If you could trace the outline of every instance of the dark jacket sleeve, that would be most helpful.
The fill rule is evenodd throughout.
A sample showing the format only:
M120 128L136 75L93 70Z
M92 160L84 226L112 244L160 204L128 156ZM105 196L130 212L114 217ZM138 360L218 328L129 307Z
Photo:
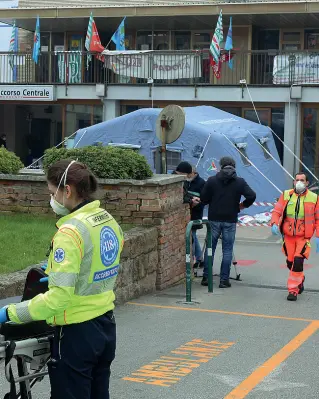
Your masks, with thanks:
M243 181L242 196L246 197L245 198L245 200L243 202L244 207L247 208L251 206L254 202L256 198L256 194L250 187L244 179Z
M206 205L210 203L213 193L213 182L210 177L203 187L201 192L200 199L203 204Z
M183 185L183 203L188 203L189 205L192 201L190 200L192 200L192 196L188 193L189 184L186 180Z

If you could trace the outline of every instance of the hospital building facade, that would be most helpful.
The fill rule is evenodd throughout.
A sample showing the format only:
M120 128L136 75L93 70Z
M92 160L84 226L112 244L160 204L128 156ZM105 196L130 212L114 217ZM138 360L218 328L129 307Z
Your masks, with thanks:
M257 121L254 104L261 122L270 127L315 173L319 174L319 2L307 0L279 0L275 2L264 0L182 0L135 0L83 0L80 4L74 0L57 0L53 3L48 0L19 0L15 8L0 8L0 23L17 25L17 46L14 52L0 51L0 135L6 134L8 148L16 152L26 164L32 158L40 157L45 149L58 144L77 130L143 108L154 107L161 108L169 104L185 106L210 105L247 119ZM98 57L85 51L85 40L91 11L102 43L105 47L125 15L125 46L127 50L140 50L137 54ZM233 48L231 52L232 66L226 60L221 64L220 77L216 78L210 66L209 48L221 8L222 9L224 42L232 19ZM275 138L280 159L291 174L299 170L299 164L279 140ZM32 60L33 39L37 16L39 16L41 44L38 64ZM174 153L170 162L178 164L181 155ZM107 49L115 51L115 45L111 42Z

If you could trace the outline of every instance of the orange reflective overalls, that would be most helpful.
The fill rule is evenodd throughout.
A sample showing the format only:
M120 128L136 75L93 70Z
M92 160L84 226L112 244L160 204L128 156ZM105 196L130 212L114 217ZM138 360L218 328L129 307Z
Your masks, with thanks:
M293 190L286 190L280 197L272 213L271 225L277 223L284 238L283 251L287 258L287 266L290 270L287 284L289 293L299 294L303 290L304 274L303 269L304 259L308 259L310 254L310 241L314 233L319 237L319 203L317 194L307 190L303 194L298 194Z

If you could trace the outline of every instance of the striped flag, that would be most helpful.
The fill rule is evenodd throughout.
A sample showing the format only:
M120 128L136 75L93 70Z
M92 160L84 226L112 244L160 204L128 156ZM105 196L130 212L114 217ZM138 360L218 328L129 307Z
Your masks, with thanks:
M93 17L93 13L91 12L89 21L88 26L85 43L85 47L88 52L90 52L90 48L92 39L92 32L94 20ZM91 55L87 55L87 69L89 68L89 64L91 60Z
M225 46L225 50L229 52L229 62L228 64L230 69L234 68L233 67L233 61L231 58L231 50L233 50L233 46L232 31L232 17L230 17L230 23L227 37Z
M223 32L222 15L222 11L221 9L220 13L215 31L210 47L210 51L214 60L218 65L220 54L220 48L221 44L223 41Z
M220 56L221 50L220 48L224 38L223 33L222 13L222 9L220 12L215 31L210 47L211 65L216 78L220 79Z
M14 53L16 50L16 39L17 41L16 34L16 28L15 21L12 28L12 31L10 41L9 52L10 52ZM9 56L9 64L13 70L14 64L14 56Z

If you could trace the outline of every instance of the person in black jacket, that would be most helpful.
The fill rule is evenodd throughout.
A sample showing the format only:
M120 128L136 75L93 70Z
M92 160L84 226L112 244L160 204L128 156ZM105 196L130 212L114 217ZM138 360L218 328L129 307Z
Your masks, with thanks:
M256 194L249 186L243 178L237 177L235 168L236 166L234 159L230 157L224 157L220 159L221 170L216 175L208 179L201 193L200 199L203 204L209 204L208 216L212 229L212 256L214 259L214 254L216 249L219 237L222 236L222 248L223 256L220 274L220 288L226 288L231 287L229 280L230 270L233 254L233 249L236 231L236 225L238 218L238 213L242 210L251 206L254 202L256 198ZM207 263L205 261L202 285L208 286L207 272ZM240 203L242 196L246 199Z
M183 186L184 194L183 202L190 205L191 220L201 220L203 216L204 205L200 201L200 196L203 188L205 184L205 180L200 177L196 170L197 169L187 162L183 161L177 167L174 174L181 174L186 176L187 180L185 181ZM196 231L199 227L194 226L192 232L192 252L195 257L195 262L194 267L199 267L203 265L202 252L198 238L196 234Z

